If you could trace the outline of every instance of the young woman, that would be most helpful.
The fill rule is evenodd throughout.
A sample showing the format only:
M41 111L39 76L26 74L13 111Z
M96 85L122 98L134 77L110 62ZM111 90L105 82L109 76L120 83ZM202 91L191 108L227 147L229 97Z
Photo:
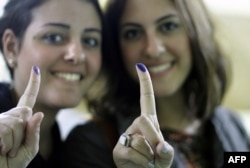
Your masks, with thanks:
M93 0L11 0L5 5L3 17L0 20L0 33L1 39L0 48L11 72L12 78L12 84L0 83L0 90L0 168L23 168L28 166L28 168L51 167L61 167L62 158L61 154L62 146L60 139L58 127L55 121L55 116L60 109L77 105L85 94L97 76L101 68L102 24L102 17L100 8L97 1ZM31 74L29 78L30 70Z
M214 30L205 8L200 0L112 0L107 6L106 19L110 32L109 44L110 48L109 55L109 85L111 89L98 106L97 114L112 124L113 133L104 130L93 122L76 128L69 136L67 142L68 149L75 148L74 152L66 153L76 160L72 165L78 166L82 164L103 167L116 167L112 164L112 150L109 146L113 135L119 134L121 136L113 151L114 160L117 167L174 167L178 168L187 167L222 167L224 151L250 151L250 143L240 120L234 113L220 105L228 85L228 63L219 49L214 38ZM155 105L151 90L144 90L147 73L151 76L155 99ZM139 74L141 86L140 88L135 64L142 62L137 69ZM90 163L93 157L100 162ZM174 148L174 157L172 163L173 151L167 142ZM91 133L83 130L91 127ZM81 142L86 145L77 148ZM85 152L87 147L92 152ZM141 104L139 103L140 95L141 88Z

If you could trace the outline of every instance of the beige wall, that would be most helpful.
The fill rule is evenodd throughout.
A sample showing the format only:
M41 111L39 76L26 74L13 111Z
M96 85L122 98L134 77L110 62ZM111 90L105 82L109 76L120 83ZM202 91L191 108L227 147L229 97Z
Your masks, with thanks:
M225 0L224 5L220 6L219 4L222 3L222 0L215 0L219 3L211 4L212 0L205 0L211 13L212 13L217 31L217 37L224 51L230 59L232 64L232 78L231 85L229 89L223 102L224 105L236 111L240 116L250 136L250 0ZM231 3L231 6L226 6ZM221 9L225 7L225 10Z
M225 51L230 57L232 63L233 73L233 77L230 89L227 94L225 101L224 99L224 104L233 108L240 109L250 110L250 16L241 17L239 16L222 16L216 21L219 29L218 34L219 39L225 50Z

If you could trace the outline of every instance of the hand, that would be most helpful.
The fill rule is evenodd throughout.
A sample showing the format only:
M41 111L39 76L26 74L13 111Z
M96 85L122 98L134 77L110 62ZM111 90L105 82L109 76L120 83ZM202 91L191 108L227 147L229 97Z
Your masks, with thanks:
M130 143L128 147L125 146L118 142L115 147L113 151L113 156L116 166L120 168L144 167L151 168L155 167L158 168L167 168L171 166L174 154L173 148L165 141L160 130L156 112L154 93L150 76L146 68L143 64L137 64L136 68L139 77L140 85L140 91L141 95L140 100L141 111L141 115L137 118L135 120L126 131L126 135L129 135L130 139Z
M21 97L16 107L4 113L0 114L0 168L23 168L27 167L30 162L34 157L37 153L39 149L39 145L40 125L43 118L43 113L40 112L33 115L32 109L36 101L40 85L40 76L38 67L33 67L31 71L30 78L28 84L24 93Z

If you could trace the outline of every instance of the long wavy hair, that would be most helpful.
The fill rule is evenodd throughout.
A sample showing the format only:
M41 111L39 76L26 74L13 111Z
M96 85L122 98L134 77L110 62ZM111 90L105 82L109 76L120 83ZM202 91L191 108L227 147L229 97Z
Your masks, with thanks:
M193 59L193 67L187 79L182 87L184 93L186 105L190 110L192 115L200 119L207 119L213 112L216 106L220 104L226 91L228 85L230 65L227 59L223 56L215 39L214 28L208 13L204 5L201 0L172 0L181 15L186 31L188 35ZM118 111L126 115L136 112L130 109L139 108L139 100L140 92L139 85L129 75L126 70L122 59L122 55L119 43L119 22L123 12L126 0L110 0L105 9L105 19L109 33L108 38L104 40L105 46L105 54L108 56L106 60L108 65L107 74L107 88L108 90L101 100L94 106L101 115L109 113L113 113Z

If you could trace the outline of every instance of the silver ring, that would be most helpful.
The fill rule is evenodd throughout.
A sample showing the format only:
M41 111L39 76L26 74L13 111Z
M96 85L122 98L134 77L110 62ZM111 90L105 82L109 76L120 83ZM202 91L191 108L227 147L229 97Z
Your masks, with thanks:
M131 134L128 134L124 133L120 136L119 140L119 144L120 143L126 147L130 147L132 138L131 139Z

